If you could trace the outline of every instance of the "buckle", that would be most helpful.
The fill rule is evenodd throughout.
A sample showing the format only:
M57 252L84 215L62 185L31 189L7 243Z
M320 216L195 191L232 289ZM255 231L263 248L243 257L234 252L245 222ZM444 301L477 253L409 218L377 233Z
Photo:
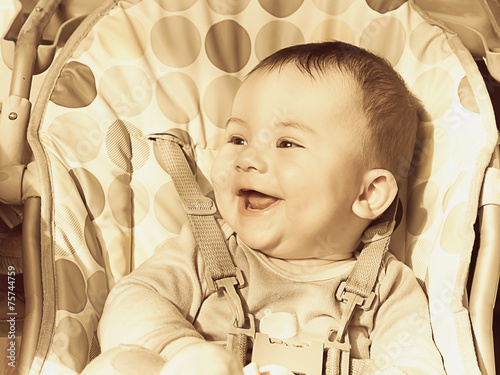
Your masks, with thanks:
M184 209L188 215L207 216L213 215L216 213L217 209L215 204L210 198L201 196L189 196L185 197L180 197L182 205Z
M213 279L209 273L206 278L209 290L214 291L218 291L219 289L228 287L229 285L234 286L238 285L239 289L245 285L245 279L242 272L240 268L235 267L235 276L230 276L225 278L217 279Z
M245 324L245 316L240 297L236 290L236 286L241 287L245 284L243 274L240 269L236 267L236 276L232 276L215 280L213 280L208 274L207 281L210 290L215 291L222 290L231 310L233 314L234 320L232 325L236 324L236 327L243 327Z
M343 281L337 290L336 295L337 300L348 304L348 309L352 306L350 305L358 306L364 310L364 311L368 311L371 307L376 295L373 291L368 297L364 297L355 293L346 291L346 281Z
M319 342L313 342L308 345L298 346L292 345L288 345L284 342L274 341L266 334L261 333L257 333L254 342L252 353L252 362L257 362L262 367L268 365L280 365L297 374L317 375L321 375L323 371L324 343Z
M371 292L370 296L366 298L362 296L352 292L346 291L346 281L343 281L337 290L336 295L337 300L346 303L345 309L342 315L337 334L335 341L342 343L342 339L347 335L347 328L349 325L352 317L357 307L359 307L366 311L370 309L376 295L374 292ZM327 338L329 339L333 330L329 329Z

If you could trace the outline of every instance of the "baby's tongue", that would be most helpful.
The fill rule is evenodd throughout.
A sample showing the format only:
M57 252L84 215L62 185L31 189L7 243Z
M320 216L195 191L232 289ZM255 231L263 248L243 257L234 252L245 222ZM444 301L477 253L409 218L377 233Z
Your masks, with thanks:
M247 199L249 204L248 206L250 209L261 210L265 209L278 200L277 199L277 198L266 195L256 191L251 191L248 195Z

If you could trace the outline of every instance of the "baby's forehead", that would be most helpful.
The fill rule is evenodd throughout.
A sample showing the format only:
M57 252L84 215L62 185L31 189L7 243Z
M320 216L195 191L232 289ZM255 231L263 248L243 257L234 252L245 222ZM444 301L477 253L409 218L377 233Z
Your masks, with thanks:
M337 102L342 98L349 98L357 103L363 96L362 88L352 74L335 69L331 69L323 71L315 70L308 72L304 71L299 68L292 65L287 65L280 67L276 67L271 70L261 71L256 71L246 78L240 88L244 88L247 82L256 82L256 89L262 91L268 89L270 85L279 83L288 85L296 90L301 90L306 94L310 94L314 91L322 91L326 95L331 94L327 97Z
M344 115L356 115L363 111L363 95L361 87L351 74L334 69L323 71L316 71L306 72L290 64L284 66L271 69L255 71L244 80L237 95L243 90L241 101L244 106L250 101L259 101L260 97L265 97L270 91L275 91L281 95L283 100L275 100L276 98L269 99L282 105L275 108L276 114L300 115L300 110L305 108L301 105L309 103L311 108L321 110L329 108L332 112L332 117L348 110ZM315 101L307 101L311 97L315 97Z

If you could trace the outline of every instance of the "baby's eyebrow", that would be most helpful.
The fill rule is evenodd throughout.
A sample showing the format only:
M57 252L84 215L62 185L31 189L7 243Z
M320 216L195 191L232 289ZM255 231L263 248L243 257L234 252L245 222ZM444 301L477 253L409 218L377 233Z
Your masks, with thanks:
M311 127L302 123L294 121L279 121L274 123L274 127L293 128L298 129L298 130L306 132L310 134L316 134L315 130ZM226 124L226 128L232 124L239 125L248 128L248 123L244 120L236 117L232 117L227 120Z
M309 126L299 122L291 121L282 121L275 123L275 126L288 127L294 128L311 134L315 134L315 132L313 128Z
M234 117L230 117L226 122L225 127L227 128L231 123L235 123L242 126L247 127L248 127L248 124L243 120L239 118Z

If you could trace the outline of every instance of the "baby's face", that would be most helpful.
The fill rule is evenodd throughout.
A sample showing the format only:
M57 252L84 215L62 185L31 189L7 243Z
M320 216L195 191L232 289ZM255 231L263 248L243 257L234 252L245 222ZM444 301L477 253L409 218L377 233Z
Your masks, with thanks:
M284 67L281 72L257 73L251 76L243 83L234 100L231 117L227 123L226 142L216 160L212 172L212 181L219 210L225 220L247 245L270 256L283 259L323 258L353 251L352 246L359 238L353 240L350 223L353 219L352 204L359 193L363 173L353 162L359 135L354 130L356 122L363 121L356 88L340 75L336 74L326 79L322 78L314 80L292 68Z

